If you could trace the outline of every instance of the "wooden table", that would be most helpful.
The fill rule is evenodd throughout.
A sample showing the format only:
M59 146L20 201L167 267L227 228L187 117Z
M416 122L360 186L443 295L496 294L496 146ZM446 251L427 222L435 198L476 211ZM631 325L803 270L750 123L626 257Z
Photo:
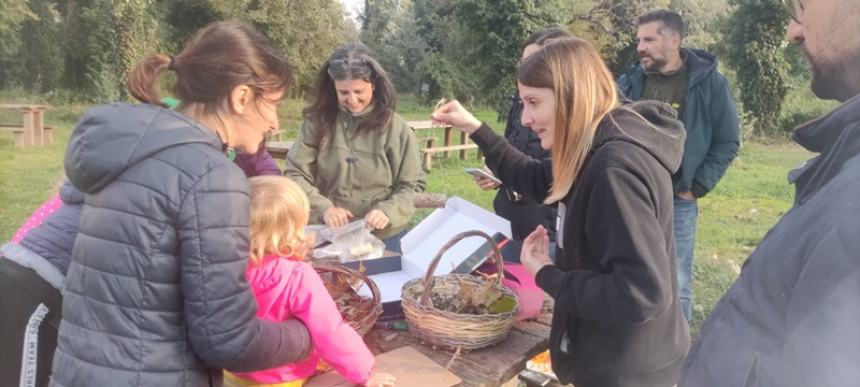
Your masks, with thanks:
M16 138L20 133L20 138L16 143L16 147L42 146L50 142L51 136L45 136L44 116L44 112L48 107L47 105L27 104L0 104L0 109L13 109L20 110L22 114L22 127L10 126L4 127L16 133Z
M470 142L469 137L463 132L460 133L460 140L459 144L452 144L453 127L442 127L434 126L432 121L427 120L425 121L410 121L406 123L416 132L424 130L439 129L444 129L444 142L442 146L436 146L435 139L431 137L427 139L425 148L420 150L422 154L422 166L424 170L429 171L432 167L432 156L436 153L442 153L444 158L449 158L450 151L459 151L459 157L462 161L466 159L466 151L472 149L478 149L477 159L481 159L482 155L480 150L476 144Z
M540 316L536 319L516 323L507 338L499 344L469 352L463 352L451 362L449 370L463 380L461 386L473 386L477 387L511 385L516 386L516 378L520 371L524 370L527 361L547 349L551 319L551 306L545 305ZM427 344L423 344L408 332L379 329L374 329L365 336L365 341L375 354L386 352L405 346L412 346L444 368L454 356L454 351L446 348L434 348Z
M266 150L271 154L273 158L285 160L289 151L293 145L293 141L271 141L266 143Z

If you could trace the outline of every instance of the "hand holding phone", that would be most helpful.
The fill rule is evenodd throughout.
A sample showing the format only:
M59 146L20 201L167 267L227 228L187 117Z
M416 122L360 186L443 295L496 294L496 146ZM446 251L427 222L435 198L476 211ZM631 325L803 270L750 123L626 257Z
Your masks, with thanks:
M503 183L498 178L482 169L476 168L465 168L464 171L476 177L483 179L487 179L493 181L498 187Z

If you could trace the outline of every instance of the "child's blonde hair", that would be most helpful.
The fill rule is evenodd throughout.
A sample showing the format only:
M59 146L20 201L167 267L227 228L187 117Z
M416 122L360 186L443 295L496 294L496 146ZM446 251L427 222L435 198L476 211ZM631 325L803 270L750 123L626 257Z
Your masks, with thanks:
M308 225L310 206L307 196L297 184L283 176L257 176L249 179L250 187L251 218L250 223L251 262L258 265L265 255L275 255L303 259L307 246L307 242L304 236L304 228Z

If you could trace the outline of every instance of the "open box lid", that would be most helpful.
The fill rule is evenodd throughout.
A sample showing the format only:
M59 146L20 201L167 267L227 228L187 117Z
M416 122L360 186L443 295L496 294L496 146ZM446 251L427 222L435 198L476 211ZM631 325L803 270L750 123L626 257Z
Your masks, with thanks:
M380 290L381 301L385 303L400 300L402 286L411 279L423 277L432 260L442 247L455 236L463 231L476 230L482 231L491 236L499 233L511 239L510 225L509 221L470 202L458 197L452 197L446 203L445 207L436 210L432 213L402 238L401 243L402 254L401 271L371 275ZM433 275L443 275L451 272L487 241L481 238L467 238L453 246L444 254Z

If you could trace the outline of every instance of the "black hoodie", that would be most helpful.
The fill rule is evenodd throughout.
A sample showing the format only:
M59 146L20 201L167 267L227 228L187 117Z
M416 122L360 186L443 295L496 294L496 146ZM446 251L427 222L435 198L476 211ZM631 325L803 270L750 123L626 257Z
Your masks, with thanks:
M677 381L680 366L689 345L689 328L679 305L672 221L672 174L680 165L683 152L684 129L668 105L653 100L629 104L613 111L598 127L592 149L571 190L559 203L558 251L555 265L544 267L536 276L537 284L554 298L555 306L549 345L554 370L560 381L581 387L598 386L670 386ZM531 159L510 146L487 127L483 126L472 137L485 153L488 164L504 183L539 200L546 198L552 180L551 162Z

